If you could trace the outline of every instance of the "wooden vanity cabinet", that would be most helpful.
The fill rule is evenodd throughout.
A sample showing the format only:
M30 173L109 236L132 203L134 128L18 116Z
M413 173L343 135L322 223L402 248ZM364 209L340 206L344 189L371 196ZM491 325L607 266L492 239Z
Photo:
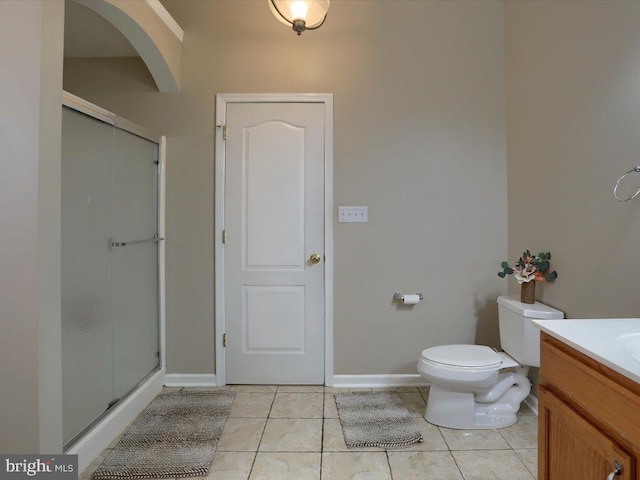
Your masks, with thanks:
M538 421L539 437L538 480L606 480L610 478L617 480L640 480L637 464L640 454L640 385L543 332L541 338L541 365L538 404ZM622 465L622 471L613 477L608 476L615 470L615 461Z

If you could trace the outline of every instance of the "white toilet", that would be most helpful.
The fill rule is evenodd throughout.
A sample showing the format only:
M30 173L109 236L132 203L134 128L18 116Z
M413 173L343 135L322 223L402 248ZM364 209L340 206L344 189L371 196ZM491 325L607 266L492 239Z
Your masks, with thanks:
M517 414L521 403L530 393L531 385L527 375L529 366L540 367L540 331L532 324L530 319L564 319L564 313L538 302L531 304L522 304L517 296L509 297L500 296L497 300L498 304L500 339L504 352L498 352L488 346L474 345L445 345L424 349L417 365L418 372L431 384L425 415L426 421L439 426L460 429L489 429L506 427L517 423ZM499 373L502 368L511 370Z

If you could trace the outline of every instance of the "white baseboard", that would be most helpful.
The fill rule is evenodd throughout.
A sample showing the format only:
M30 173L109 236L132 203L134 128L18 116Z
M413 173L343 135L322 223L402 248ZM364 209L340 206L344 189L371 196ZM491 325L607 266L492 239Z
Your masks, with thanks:
M377 375L333 375L333 387L340 388L372 388L395 387L418 387L427 386L428 384L420 374L379 374Z
M534 412L537 417L538 415L538 399L533 394L529 394L527 398L523 402Z
M212 387L217 386L216 375L214 374L165 374L165 386L170 387Z
M68 450L63 453L68 454L77 454L79 472L83 471L101 452L114 441L163 388L165 371L161 370L153 375L134 392L120 403L91 430Z

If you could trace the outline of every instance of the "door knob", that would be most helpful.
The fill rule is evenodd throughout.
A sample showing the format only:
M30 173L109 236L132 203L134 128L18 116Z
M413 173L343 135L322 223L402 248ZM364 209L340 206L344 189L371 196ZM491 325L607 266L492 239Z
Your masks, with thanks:
M614 480L616 476L620 475L622 473L623 469L622 465L619 461L615 461L614 464L614 470L608 475L607 480Z
M318 253L314 253L310 255L309 261L313 264L318 264L321 260L321 258L319 254Z

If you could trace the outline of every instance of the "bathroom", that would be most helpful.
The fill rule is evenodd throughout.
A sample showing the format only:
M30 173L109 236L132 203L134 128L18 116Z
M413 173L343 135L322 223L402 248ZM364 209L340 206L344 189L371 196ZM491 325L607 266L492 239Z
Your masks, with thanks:
M496 296L518 290L514 280L496 277L501 260L514 261L523 249L551 251L559 279L537 291L537 299L563 311L569 318L638 316L636 272L640 261L635 249L640 232L637 202L617 203L611 195L617 177L639 163L637 72L640 68L640 4L633 2L523 2L334 1L324 27L298 37L274 20L264 1L178 1L161 2L185 31L180 94L160 94L139 57L69 57L64 62L64 82L58 86L167 136L167 326L167 374L215 379L214 226L214 121L216 93L330 93L334 94L333 205L368 205L367 224L333 224L333 373L337 380L380 375L390 378L416 376L415 363L422 348L440 344L469 342L498 345ZM39 283L29 276L22 310L6 312L15 279L36 268L33 257L55 264L55 254L35 242L23 251L2 250L2 318L30 318L14 336L2 335L2 378L14 394L3 396L3 416L31 426L20 440L27 450L38 438L36 383L38 377L35 303L55 311L55 280ZM6 179L29 175L7 158L12 175L2 177L2 204L22 206L14 211L23 218L39 219L39 236L56 239L56 226L45 221L49 205L32 206L33 198L4 187ZM424 293L424 300L412 309L398 308L391 298L395 291ZM13 233L32 239L33 231L19 223ZM22 353L4 345L12 337ZM26 406L21 399L34 397Z

